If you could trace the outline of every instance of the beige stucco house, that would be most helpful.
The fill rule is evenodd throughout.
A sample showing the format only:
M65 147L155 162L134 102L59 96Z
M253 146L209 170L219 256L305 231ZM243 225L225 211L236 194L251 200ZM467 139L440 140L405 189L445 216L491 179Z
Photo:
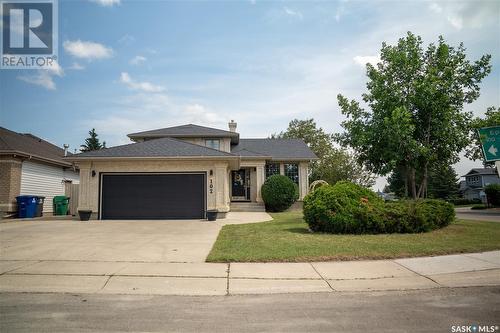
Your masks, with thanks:
M224 217L226 213L237 208L263 209L261 187L267 176L280 173L287 176L298 185L300 201L308 192L308 164L317 157L301 139L241 139L236 130L236 122L230 121L228 130L223 130L190 124L130 134L128 136L134 143L73 155L66 158L80 169L79 209L92 210L94 219L185 219L205 218L207 210L216 210L219 217Z

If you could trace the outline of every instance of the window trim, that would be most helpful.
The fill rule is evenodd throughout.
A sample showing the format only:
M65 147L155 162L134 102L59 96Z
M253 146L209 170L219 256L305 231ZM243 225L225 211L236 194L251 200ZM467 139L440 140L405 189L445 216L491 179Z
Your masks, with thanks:
M212 148L212 149L221 150L221 140L219 139L205 139L205 147ZM218 143L218 147L214 147L213 145L209 145L208 142L215 143L213 142L217 142Z
M299 185L300 181L300 170L299 163L294 162L290 162L288 163L284 163L284 175L286 176L294 182L295 184ZM287 166L290 166L288 165L292 165L296 167L296 175L290 175L288 171L289 171Z
M280 172L281 168L281 164L278 162L270 162L265 164L265 179L266 179L273 175L278 175L282 172ZM277 167L272 174L269 174L268 170L269 172L268 166L270 166L272 165L276 167Z

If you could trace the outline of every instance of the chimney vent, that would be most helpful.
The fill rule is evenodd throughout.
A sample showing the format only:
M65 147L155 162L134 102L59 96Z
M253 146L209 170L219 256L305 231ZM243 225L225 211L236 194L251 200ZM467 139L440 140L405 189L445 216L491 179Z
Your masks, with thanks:
M69 145L67 144L63 144L64 150L64 156L67 156Z
M237 124L238 123L234 122L234 120L232 120L228 123L230 132L236 132Z

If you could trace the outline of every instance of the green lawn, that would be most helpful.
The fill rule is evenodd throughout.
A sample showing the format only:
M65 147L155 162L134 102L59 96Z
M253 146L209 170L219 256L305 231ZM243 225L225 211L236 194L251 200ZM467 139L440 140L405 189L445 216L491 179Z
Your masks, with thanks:
M351 235L338 235L310 233L306 224L302 218L302 212L272 213L274 220L261 223L237 225L228 225L223 227L213 248L207 259L210 262L289 262L335 260L376 259L448 254L466 252L476 252L500 249L500 223L492 222L481 222L460 220L445 228L428 233L418 234Z

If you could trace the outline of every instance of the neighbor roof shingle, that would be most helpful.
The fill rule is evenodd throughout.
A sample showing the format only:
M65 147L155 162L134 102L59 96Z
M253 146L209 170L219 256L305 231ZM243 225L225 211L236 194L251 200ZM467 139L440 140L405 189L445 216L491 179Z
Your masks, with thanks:
M231 142L234 144L238 142L239 137L239 133L224 130L191 124L184 125L152 130L128 134L131 139L138 138L168 137L199 137L216 138L227 137L231 138Z
M99 157L173 157L237 157L236 155L210 148L171 138L159 138L145 141L107 148L99 150L81 153L72 155L71 159Z
M257 153L256 157L261 156L268 156L276 160L295 160L293 159L308 160L317 159L317 157L302 139L241 139L238 145L232 147L231 153L247 157L252 156L248 152Z
M0 153L5 154L16 154L29 156L40 159L45 161L67 166L72 165L63 159L64 155L64 149L31 134L24 134L15 132L2 127L0 127ZM68 155L72 155L69 152Z
M473 168L465 175L464 176L475 174L484 175L496 175L497 173L497 172L496 168Z

